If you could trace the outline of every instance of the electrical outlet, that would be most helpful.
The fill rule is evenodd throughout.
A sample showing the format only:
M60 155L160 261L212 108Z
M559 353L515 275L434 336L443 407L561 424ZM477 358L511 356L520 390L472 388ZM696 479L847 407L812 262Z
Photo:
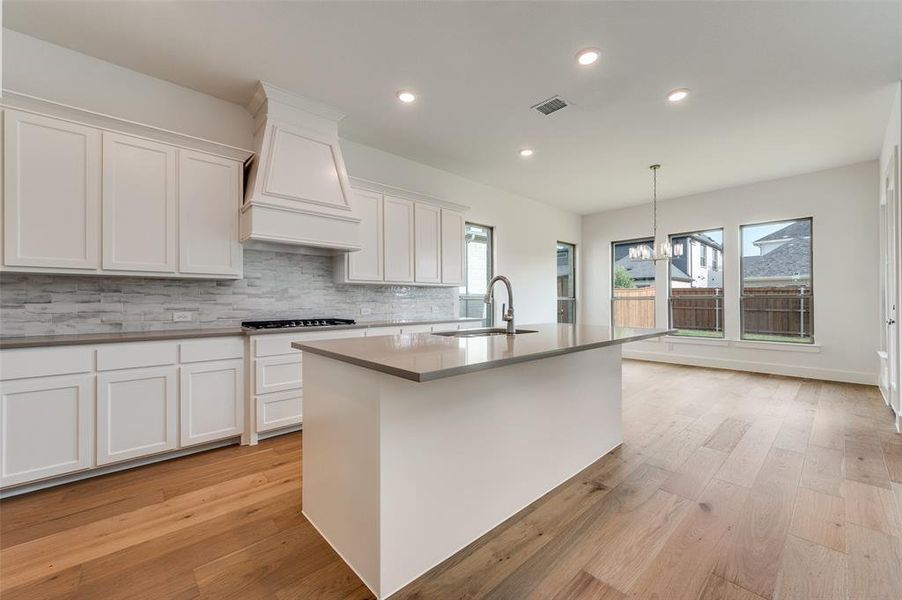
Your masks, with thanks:
M368 307L361 307L360 310L360 314L363 316L369 315L372 313L372 309Z
M173 322L188 322L192 321L192 313L188 311L177 311L173 313Z

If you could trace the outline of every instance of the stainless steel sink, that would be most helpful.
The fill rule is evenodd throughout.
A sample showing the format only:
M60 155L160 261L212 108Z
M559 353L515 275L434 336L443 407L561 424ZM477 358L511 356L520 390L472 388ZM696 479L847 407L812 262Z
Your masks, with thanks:
M483 328L481 329L470 329L453 331L435 332L434 335L437 335L449 337L482 337L498 335L508 335L506 328ZM514 334L534 333L537 330L516 329Z

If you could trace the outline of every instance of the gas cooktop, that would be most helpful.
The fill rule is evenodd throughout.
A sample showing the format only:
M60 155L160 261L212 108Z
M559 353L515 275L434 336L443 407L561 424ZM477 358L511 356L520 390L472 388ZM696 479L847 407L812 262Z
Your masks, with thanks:
M357 323L352 319L324 318L317 318L315 319L298 319L276 320L246 321L241 323L242 327L250 329L270 329L293 328L301 328L331 326L346 325L352 325Z

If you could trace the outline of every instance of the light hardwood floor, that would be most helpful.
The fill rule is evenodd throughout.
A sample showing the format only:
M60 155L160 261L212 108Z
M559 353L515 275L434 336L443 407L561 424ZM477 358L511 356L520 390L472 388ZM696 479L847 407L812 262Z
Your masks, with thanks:
M624 366L625 444L397 593L395 599L492 599L619 600L626 598L758 600L762 598L878 600L902 595L902 441L876 388L742 373L627 361ZM300 514L301 434L291 434L250 447L229 447L0 502L0 595L5 600L28 598L132 599L207 598L341 599L370 598L369 592Z

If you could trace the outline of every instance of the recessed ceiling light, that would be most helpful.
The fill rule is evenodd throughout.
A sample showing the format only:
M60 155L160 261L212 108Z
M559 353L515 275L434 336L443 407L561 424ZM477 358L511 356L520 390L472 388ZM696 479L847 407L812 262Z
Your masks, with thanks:
M587 48L579 52L576 57L578 64L583 66L587 66L592 64L596 62L600 56L600 50L593 48Z
M687 98L689 94L689 89L683 88L679 88L668 92L667 97L668 101L675 103L679 102Z
M401 90L396 94L399 100L404 103L411 103L416 100L416 96L413 92L405 90Z
M519 155L522 157L527 158L525 157L530 157L534 154L534 150L530 148L523 148L519 150Z

